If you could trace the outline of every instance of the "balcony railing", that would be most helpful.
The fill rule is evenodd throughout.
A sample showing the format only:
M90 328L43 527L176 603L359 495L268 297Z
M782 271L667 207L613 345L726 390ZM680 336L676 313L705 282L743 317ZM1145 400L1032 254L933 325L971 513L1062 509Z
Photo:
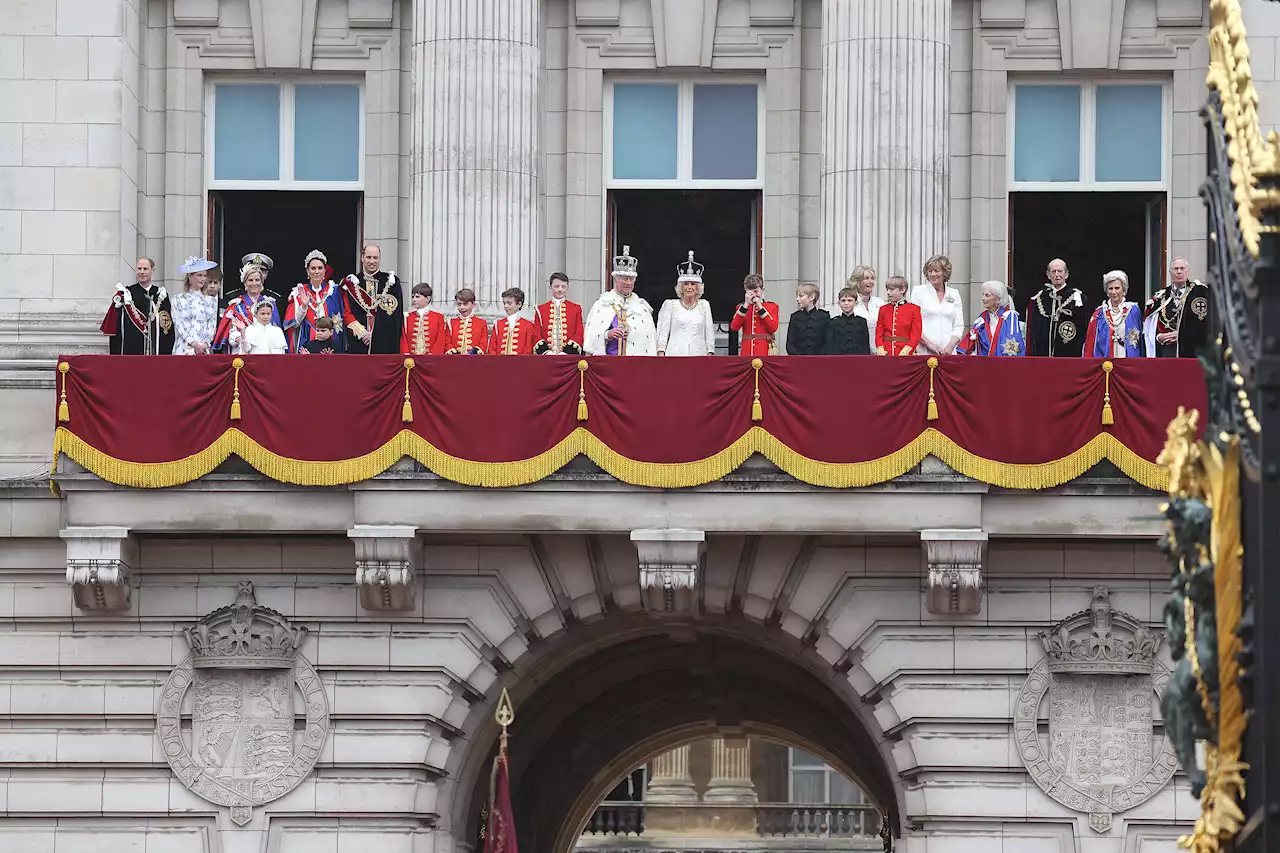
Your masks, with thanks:
M737 811L749 809L754 812L754 834L759 837L781 838L840 839L876 838L881 830L881 815L872 804L790 804L784 803L726 804L690 803L679 805L664 805L659 808L704 811ZM589 836L640 836L645 834L645 804L636 802L605 802L600 804L590 818L582 834Z
M644 804L636 802L602 802L593 813L583 831L584 835L608 836L617 835L642 835L644 828Z

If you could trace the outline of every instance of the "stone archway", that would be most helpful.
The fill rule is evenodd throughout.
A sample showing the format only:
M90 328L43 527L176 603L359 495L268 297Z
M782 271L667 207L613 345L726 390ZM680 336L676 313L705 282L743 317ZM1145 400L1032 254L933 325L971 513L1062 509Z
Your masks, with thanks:
M624 773L653 753L695 738L729 732L783 740L803 746L855 781L887 815L896 835L899 825L901 789L890 762L890 749L869 711L837 670L784 633L740 618L727 617L674 627L645 618L621 618L571 630L532 657L537 660L504 678L518 709L511 750L512 793L522 853L568 853L595 805ZM455 840L475 840L488 789L488 769L496 744L492 701L474 707L466 731L476 733L465 756L456 747L450 814Z

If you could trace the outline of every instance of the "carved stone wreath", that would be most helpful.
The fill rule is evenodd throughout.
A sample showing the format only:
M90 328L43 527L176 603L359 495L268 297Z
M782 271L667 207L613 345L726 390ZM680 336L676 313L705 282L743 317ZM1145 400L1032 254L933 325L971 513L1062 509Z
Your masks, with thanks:
M1089 814L1089 825L1096 833L1110 832L1113 814L1134 808L1152 797L1168 783L1179 765L1168 737L1160 737L1158 753L1152 758L1154 702L1141 698L1153 694L1158 699L1171 673L1154 655L1160 639L1133 617L1111 609L1106 586L1095 588L1092 608L1070 616L1041 637L1048 653L1029 674L1020 692L1014 715L1015 737L1022 762L1038 786L1054 800L1074 810ZM1038 731L1039 708L1047 693L1050 697L1048 748Z

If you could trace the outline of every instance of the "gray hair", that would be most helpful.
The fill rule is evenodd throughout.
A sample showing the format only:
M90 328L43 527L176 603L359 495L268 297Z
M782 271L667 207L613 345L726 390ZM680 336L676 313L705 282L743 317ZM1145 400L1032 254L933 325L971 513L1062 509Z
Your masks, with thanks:
M1121 270L1114 270L1107 273L1103 276L1104 292L1107 285L1112 281L1117 281L1121 282L1124 294L1127 294L1129 287L1129 280L1127 274Z
M705 291L705 284L700 281L696 282L688 281L679 281L675 286L675 292L677 297L681 299L683 298L683 285L689 283L697 283L697 293L700 300L703 296Z
M1003 282L996 280L987 280L981 286L981 290L984 291L990 290L998 299L998 303L1001 308L1008 307L1013 307L1013 302L1007 287Z

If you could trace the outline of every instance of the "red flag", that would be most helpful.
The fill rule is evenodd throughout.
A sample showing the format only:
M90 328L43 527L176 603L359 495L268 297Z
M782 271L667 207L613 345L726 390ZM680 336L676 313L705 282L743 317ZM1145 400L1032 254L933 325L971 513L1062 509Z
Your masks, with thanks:
M491 779L488 821L485 836L484 853L518 853L515 826L510 797L508 764L506 752L506 737L504 732L499 752L494 761Z

